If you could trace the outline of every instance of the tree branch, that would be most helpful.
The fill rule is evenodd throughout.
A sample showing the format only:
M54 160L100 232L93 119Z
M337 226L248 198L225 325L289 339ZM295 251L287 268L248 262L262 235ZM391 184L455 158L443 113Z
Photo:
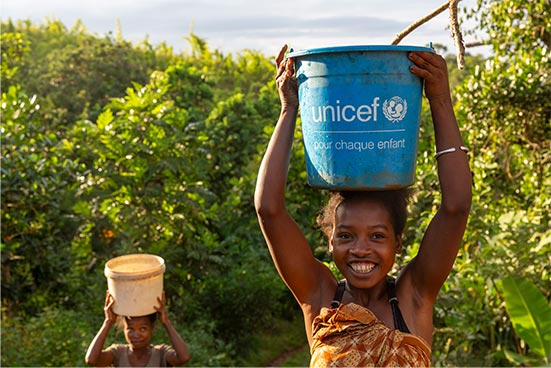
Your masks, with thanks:
M465 48L468 48L482 46L489 45L490 43L490 41L488 40L483 40L479 41L475 41L468 43L466 43L464 44Z
M459 69L464 69L464 58L465 48L462 35L461 33L457 16L457 7L459 0L450 0L449 5L449 18L452 36L454 40L457 53L457 61Z
M421 25L425 23L449 8L450 1L446 2L433 11L427 15L413 23L405 29L396 35L394 39L391 44L396 45L406 36Z
M405 29L396 35L394 39L391 43L392 45L396 45L406 36L421 25L425 23L433 18L447 9L449 10L449 18L452 36L457 50L457 60L459 69L464 69L464 59L465 47L458 20L457 8L458 4L461 0L450 0L437 8L427 15L413 23Z

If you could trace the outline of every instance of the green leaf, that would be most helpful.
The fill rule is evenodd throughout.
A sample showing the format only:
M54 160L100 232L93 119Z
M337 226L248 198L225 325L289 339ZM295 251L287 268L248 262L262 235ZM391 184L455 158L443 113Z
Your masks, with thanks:
M90 204L87 202L83 201L79 201L73 205L73 211L75 211L75 213L80 214L87 216L89 216L91 215L91 211Z
M518 336L524 340L535 354L542 356L548 363L551 356L551 307L548 303L543 295L537 287L529 281L519 276L510 276L502 279L506 308L515 330Z
M106 109L105 111L100 114L97 120L97 125L100 130L104 130L113 120L114 118L111 110L110 109Z

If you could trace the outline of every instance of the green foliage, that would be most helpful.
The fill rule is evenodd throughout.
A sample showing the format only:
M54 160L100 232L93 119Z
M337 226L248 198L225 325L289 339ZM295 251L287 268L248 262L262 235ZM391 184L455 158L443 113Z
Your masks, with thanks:
M73 124L79 118L95 120L103 107L112 97L122 97L126 89L132 82L145 83L151 72L157 69L165 69L174 58L171 52L161 45L157 50L144 41L136 47L129 42L108 35L101 37L89 34L81 22L77 21L70 30L59 20L47 19L45 24L36 26L29 21L18 21L15 25L10 21L2 25L2 49L18 45L19 52L23 43L24 56L17 57L21 52L15 53L16 59L9 58L12 68L17 68L17 75L4 80L4 65L2 65L2 82L4 88L13 84L24 84L26 92L40 96L43 106L47 108L48 114L46 118L49 123L62 129ZM5 47L4 40L9 40ZM4 28L9 31L5 35Z
M518 276L509 276L502 280L503 295L507 310L516 333L528 344L529 350L542 359L541 363L549 364L551 357L551 307L539 289L526 279Z
M252 350L249 344L252 333L268 326L276 313L280 312L277 305L286 293L282 287L278 287L278 282L275 271L258 269L261 262L255 262L249 257L249 262L244 261L240 264L235 264L222 275L214 275L205 280L204 291L198 296L199 302L206 309L202 312L217 319L215 335L222 340L232 344L234 352L230 355L234 360ZM256 268L251 268L250 264L256 264Z
M1 366L6 367L24 366L33 367L42 367L81 366L85 363L83 353L87 348L87 341L93 338L89 331L90 323L92 319L87 311L69 310L63 310L53 307L48 307L36 316L26 319L16 318L3 320L1 333L2 345Z
M102 224L101 228L91 229L94 248L103 249L113 243L120 245L111 252L130 252L144 249L147 244L155 244L151 251L161 252L170 245L182 246L191 236L194 226L199 226L205 214L201 208L209 193L199 181L202 175L200 157L196 157L189 151L194 138L187 127L187 111L174 106L173 101L163 98L168 88L166 74L158 72L153 74L150 82L146 87L135 84L133 89L128 89L126 98L113 100L99 117L95 125L79 125L76 131L84 129L97 139L94 149L95 159L79 187L79 194L83 200L78 203L80 212L91 214L91 221Z
M196 123L204 121L208 112L212 108L213 102L214 88L213 83L209 81L200 69L189 61L185 61L169 67L166 71L168 79L168 98L172 99L175 105L186 110L188 114L189 121Z
M248 101L243 94L237 94L221 102L212 110L205 122L204 127L198 135L197 139L202 142L202 148L209 153L208 157L209 163L209 180L215 192L223 197L229 188L226 186L233 184L226 178L239 178L251 171L252 166L248 165L257 153L258 147L250 142L255 142L269 119L255 104Z
M24 62L23 60L25 53L29 51L28 42L19 33L3 32L0 34L1 56L1 79L5 89L6 85L10 85L14 77L17 73Z
M490 42L496 55L507 55L520 53L524 50L528 50L551 47L551 34L549 28L549 16L551 8L551 4L545 0L529 0L525 1L511 0L503 0L499 1L491 0L478 0L478 7L472 9L470 16L479 22L479 29L485 30L490 38Z
M253 99L257 92L264 87L266 82L273 79L274 73L273 64L263 55L257 52L246 50L237 55L226 55L217 50L210 50L205 41L193 34L187 38L192 49L191 56L192 54L191 62L203 73L204 77L216 86L214 100L224 100L233 95L240 93Z
M77 230L79 218L70 210L74 194L71 187L80 169L78 162L71 159L69 153L56 133L48 129L42 122L42 112L36 96L29 97L16 86L11 86L2 95L2 166L1 170L2 188L2 295L3 307L26 310L32 313L38 312L52 301L59 302L73 287L65 282L50 282L71 268L71 250L64 245L69 243Z

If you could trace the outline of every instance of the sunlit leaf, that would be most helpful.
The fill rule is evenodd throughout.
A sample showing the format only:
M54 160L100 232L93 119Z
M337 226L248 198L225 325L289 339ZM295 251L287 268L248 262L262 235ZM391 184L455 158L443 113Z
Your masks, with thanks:
M103 130L112 122L114 117L113 116L112 112L110 109L106 109L105 111L100 114L97 120L97 125L99 129Z
M548 363L551 356L551 307L543 295L537 287L524 278L516 276L510 276L503 279L502 283L506 308L518 336L524 340L533 352L545 358Z

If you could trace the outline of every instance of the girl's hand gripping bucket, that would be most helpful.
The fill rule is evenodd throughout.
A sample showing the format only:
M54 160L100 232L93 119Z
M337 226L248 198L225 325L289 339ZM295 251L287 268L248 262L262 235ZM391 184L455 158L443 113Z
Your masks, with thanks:
M434 52L431 48L408 46L345 46L329 48L322 48L291 52L287 56L295 59L295 66L299 89L300 112L305 150L308 183L313 187L337 190L378 190L403 188L413 184L415 171L423 81L409 71L411 63L406 55L412 51Z
M156 298L162 298L163 286L163 275L166 268L164 259L158 256L149 254L131 254L113 258L106 263L104 273L107 278L109 292L113 297L115 301L113 307L113 311L118 315L134 317L148 315L156 312L154 307L160 305Z

